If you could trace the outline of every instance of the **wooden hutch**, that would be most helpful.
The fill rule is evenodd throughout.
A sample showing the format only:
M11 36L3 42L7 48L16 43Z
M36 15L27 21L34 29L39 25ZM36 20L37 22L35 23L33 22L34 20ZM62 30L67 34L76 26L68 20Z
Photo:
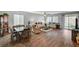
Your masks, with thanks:
M0 36L3 36L9 33L9 29L8 22L8 14L6 13L2 14L4 15L0 15Z
M0 15L0 37L3 36L3 15Z

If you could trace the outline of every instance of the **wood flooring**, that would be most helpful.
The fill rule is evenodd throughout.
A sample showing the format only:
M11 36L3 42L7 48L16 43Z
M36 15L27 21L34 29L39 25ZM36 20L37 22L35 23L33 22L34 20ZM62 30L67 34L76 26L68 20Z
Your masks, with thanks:
M62 29L58 30L53 30L46 32L42 32L39 34L34 34L33 32L31 38L27 41L22 42L13 44L12 43L8 43L5 45L2 46L6 47L4 46L9 47L74 47L74 45L71 39L71 30L65 30ZM10 39L9 38L9 40L10 40Z

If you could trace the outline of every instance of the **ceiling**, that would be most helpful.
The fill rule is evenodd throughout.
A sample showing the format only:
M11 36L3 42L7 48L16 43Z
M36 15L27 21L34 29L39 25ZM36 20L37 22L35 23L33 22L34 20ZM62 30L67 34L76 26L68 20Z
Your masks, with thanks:
M50 14L51 15L55 14L64 13L74 12L75 11L27 11L29 12L37 14L44 14L44 12L46 12L46 14Z

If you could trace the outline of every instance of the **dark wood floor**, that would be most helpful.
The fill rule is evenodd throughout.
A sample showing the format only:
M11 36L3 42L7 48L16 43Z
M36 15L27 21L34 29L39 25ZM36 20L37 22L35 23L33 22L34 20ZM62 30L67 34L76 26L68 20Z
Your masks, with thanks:
M28 41L23 42L14 44L9 43L5 46L9 46L14 47L12 46L17 47L74 47L74 45L71 39L71 31L69 30L53 30L46 32L42 32L39 34L35 34L33 33L31 37Z

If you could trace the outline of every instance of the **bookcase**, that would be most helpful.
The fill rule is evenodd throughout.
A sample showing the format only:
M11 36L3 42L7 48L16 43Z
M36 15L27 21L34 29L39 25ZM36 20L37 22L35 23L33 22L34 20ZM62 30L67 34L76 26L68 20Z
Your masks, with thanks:
M3 15L0 15L0 37L4 36L3 35Z
M0 37L5 35L9 33L8 20L8 14L4 13L3 15L0 15Z
M4 35L8 34L9 32L8 20L8 14L4 13L3 16L3 31Z

